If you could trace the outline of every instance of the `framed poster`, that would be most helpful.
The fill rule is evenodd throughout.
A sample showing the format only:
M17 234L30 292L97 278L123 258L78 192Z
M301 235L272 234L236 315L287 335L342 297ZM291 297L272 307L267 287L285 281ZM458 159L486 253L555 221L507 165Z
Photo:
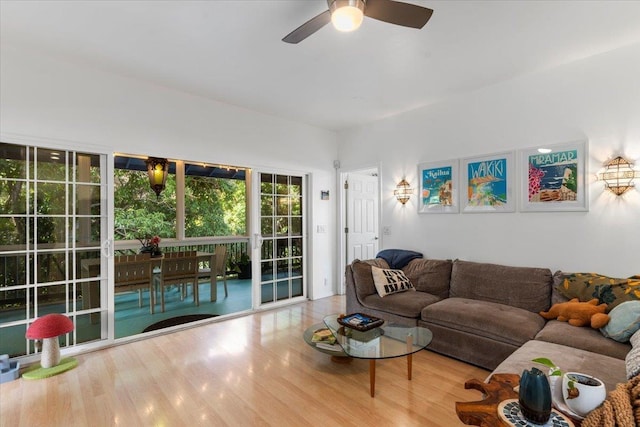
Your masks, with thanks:
M520 154L522 167L521 180L521 211L588 211L588 193L586 189L586 168L587 146L586 141L575 142L522 150Z
M477 212L515 212L514 177L514 151L501 153L479 157L475 157L462 159L461 168L461 205L464 213Z
M420 180L418 211L420 213L455 213L459 212L458 194L458 160L450 160L449 161L422 163L418 165L418 176Z

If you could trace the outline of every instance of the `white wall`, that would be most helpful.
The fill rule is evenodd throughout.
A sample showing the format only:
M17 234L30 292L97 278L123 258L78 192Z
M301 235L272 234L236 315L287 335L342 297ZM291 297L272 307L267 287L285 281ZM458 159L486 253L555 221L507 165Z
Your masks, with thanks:
M310 293L315 299L333 294L335 270L331 248L335 246L335 216L328 202L321 202L319 189L335 189L333 162L337 157L337 135L333 132L285 120L180 92L149 83L105 72L79 64L74 64L44 54L3 46L0 59L0 127L3 134L18 134L47 139L57 139L110 147L116 152L227 164L257 168L266 167L311 174L310 221L310 251L313 256L309 267L313 281ZM326 233L316 233L318 223L326 226Z
M383 248L407 248L421 251L429 258L456 258L516 265L549 267L553 270L598 272L616 277L625 277L640 273L640 191L636 189L620 198L602 190L603 184L594 180L605 159L622 154L640 167L640 45L636 44L549 70L527 75L359 128L342 132L339 158L344 168L365 164L380 164L383 190L382 226L391 226L391 235L383 237ZM417 163L453 159L578 140L589 140L589 212L462 214L417 214L416 196L403 208L391 195L396 184L405 175L414 188L418 188Z

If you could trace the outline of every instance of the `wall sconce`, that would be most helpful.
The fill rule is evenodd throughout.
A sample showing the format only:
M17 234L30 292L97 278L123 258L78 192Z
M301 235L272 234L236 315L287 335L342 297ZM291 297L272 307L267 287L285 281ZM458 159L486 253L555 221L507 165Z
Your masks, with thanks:
M413 190L408 182L403 178L397 185L395 191L394 189L394 194L397 200L403 205L407 203L411 196L413 192Z
M145 161L147 168L150 186L156 194L157 198L159 198L161 192L164 190L169 169L169 163L167 159L161 158L150 157Z
M640 172L633 170L633 164L622 157L618 156L605 164L606 169L602 172L598 174L598 180L604 181L605 187L615 194L619 196L635 186L633 182L635 178L640 178Z

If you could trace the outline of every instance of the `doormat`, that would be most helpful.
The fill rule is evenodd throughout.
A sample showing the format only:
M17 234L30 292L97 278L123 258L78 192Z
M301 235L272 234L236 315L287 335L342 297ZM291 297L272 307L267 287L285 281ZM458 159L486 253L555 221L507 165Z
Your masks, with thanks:
M150 325L146 327L143 331L143 333L157 330L173 326L192 322L219 316L214 314L195 314L189 315L179 316L163 320Z

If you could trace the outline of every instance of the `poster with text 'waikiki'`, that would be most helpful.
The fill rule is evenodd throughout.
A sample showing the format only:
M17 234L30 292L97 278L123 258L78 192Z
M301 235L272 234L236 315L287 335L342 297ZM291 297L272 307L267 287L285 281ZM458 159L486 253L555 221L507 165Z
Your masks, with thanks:
M513 153L509 152L486 157L465 159L464 167L466 191L465 212L510 212L514 210L514 203L512 195L513 168Z

